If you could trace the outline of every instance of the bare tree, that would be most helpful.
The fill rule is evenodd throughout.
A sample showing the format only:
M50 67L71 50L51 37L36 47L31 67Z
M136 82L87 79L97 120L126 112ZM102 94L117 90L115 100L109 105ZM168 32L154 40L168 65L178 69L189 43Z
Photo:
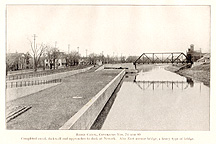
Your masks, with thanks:
M8 55L7 53L6 58L6 75L7 75L9 70L12 70L15 62L14 60L12 61Z
M58 48L50 47L48 48L47 49L47 58L50 64L50 68L51 70L53 66L53 70L54 69L58 68L58 61L60 54L60 53Z
M129 56L126 58L126 62L131 63L135 61L138 57L139 56Z
M43 54L45 51L47 47L47 45L46 47L43 43L41 44L40 44L39 48L36 43L36 47L35 45L33 45L32 41L29 40L31 45L31 54L33 58L33 67L34 71L37 71L38 65L40 63L40 59Z
M68 59L67 57L68 61L68 65L72 66L73 65L78 65L80 56L77 51L73 51L68 54Z

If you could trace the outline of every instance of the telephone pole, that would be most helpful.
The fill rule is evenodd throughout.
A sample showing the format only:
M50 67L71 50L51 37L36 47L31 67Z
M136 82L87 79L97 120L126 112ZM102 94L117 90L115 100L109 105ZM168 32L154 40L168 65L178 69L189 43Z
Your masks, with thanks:
M102 64L104 64L104 60L103 51L102 52L102 57L101 55L102 59Z
M33 35L34 39L34 50L35 48L35 41L37 36L36 35L36 34Z
M68 55L70 52L70 44L68 44Z
M55 41L55 49L57 45L57 41Z
M86 59L87 57L87 48L86 50Z
M79 53L79 47L77 47L78 51L78 55Z
M33 56L33 69L35 69L35 52L34 51L36 50L35 47L36 36L37 38L36 34L33 35L34 39L34 44Z

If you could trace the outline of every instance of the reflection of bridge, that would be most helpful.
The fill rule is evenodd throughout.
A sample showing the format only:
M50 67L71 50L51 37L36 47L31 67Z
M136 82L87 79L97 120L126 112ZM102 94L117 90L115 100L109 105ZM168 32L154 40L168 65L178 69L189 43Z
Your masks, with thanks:
M139 63L137 64L141 63L145 64L154 63L178 63L176 64L181 63L192 63L191 59L184 54L185 53L179 52L172 52L168 53L144 53L139 57L137 59L134 63L135 67L136 70L136 64Z
M149 89L153 90L160 89L162 90L167 89L183 89L181 90L186 89L189 87L189 84L192 88L194 83L192 82L194 81L188 81L187 79L187 82L183 81L134 81L140 88L144 90Z

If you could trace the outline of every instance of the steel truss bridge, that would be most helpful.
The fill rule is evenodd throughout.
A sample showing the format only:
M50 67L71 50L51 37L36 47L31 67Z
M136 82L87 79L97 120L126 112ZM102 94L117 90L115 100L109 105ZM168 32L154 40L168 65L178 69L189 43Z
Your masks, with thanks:
M160 90L173 89L171 90L175 89L179 89L183 90L188 88L189 86L192 87L194 83L192 82L194 81L186 81L188 82L182 81L134 81L139 87L140 89L145 90L149 89L152 90L157 90L162 89Z
M135 65L135 69L136 69L136 65L137 63L140 64L148 64L153 63L151 64L158 63L168 63L166 64L171 63L178 63L176 64L181 63L190 63L192 64L191 58L190 58L185 54L182 52L168 52L166 53L144 53L136 59L134 63L133 64Z

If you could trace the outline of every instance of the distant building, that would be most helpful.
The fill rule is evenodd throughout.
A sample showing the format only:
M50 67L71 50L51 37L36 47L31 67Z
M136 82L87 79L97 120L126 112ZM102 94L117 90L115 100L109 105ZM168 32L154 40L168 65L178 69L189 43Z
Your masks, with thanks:
M66 62L67 57L65 53L63 52L59 52L59 54L58 59L56 64L58 66L56 67L63 68L67 66L67 60Z
M82 57L84 58L79 59L79 64L81 65L85 65L89 64L89 61L87 57Z
M203 57L204 53L201 52L201 48L200 50L196 50L195 52L194 48L194 45L192 44L191 44L189 49L188 47L187 55L189 59L193 62L195 62L199 59Z
M33 60L31 55L27 52L26 54L24 53L19 53L15 52L17 53L7 53L6 56L6 60L7 70L13 70L11 71L17 70L28 69L32 68L33 64Z
M63 52L57 52L55 60L55 63L54 60L52 57L48 58L48 54L46 52L45 55L44 62L45 68L50 69L55 68L53 67L58 68L63 68L67 66L67 55Z
M102 60L101 59L97 59L96 61L96 65L100 65L99 66L103 64Z

